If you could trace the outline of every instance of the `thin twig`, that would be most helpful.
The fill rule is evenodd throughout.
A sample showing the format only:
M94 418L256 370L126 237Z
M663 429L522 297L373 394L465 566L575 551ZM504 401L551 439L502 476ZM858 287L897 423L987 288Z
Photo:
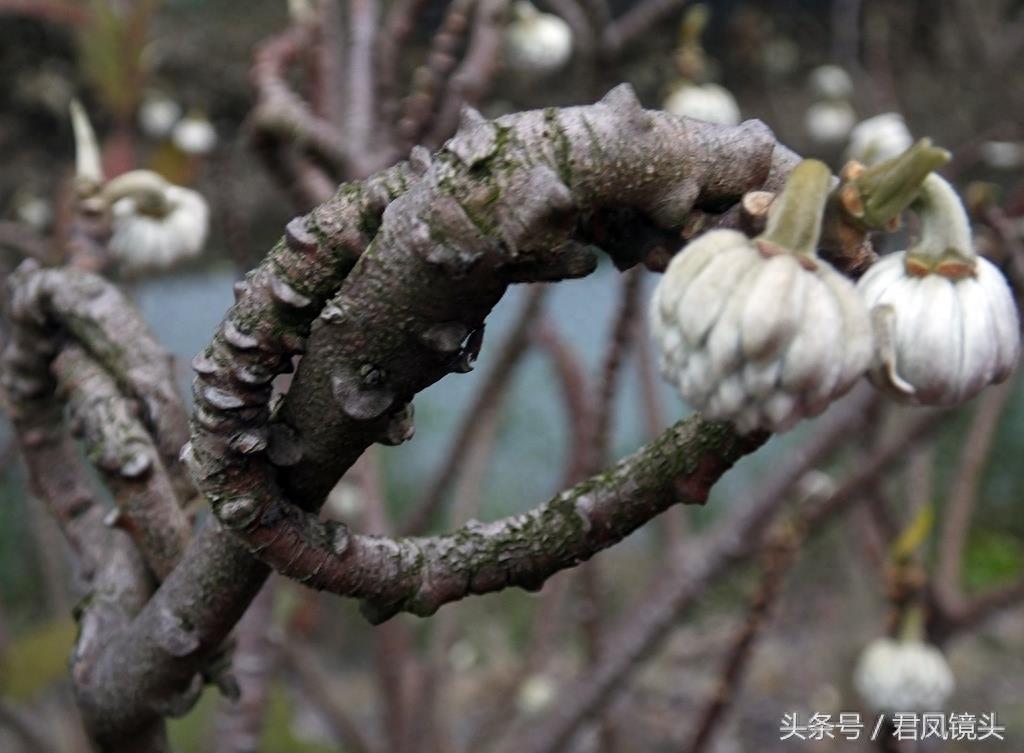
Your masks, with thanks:
M232 656L233 674L237 680L240 693L239 699L222 701L216 723L216 753L256 753L259 749L266 720L270 689L276 662L276 648L268 635L272 622L275 582L272 578L263 588L240 621L235 632L236 643Z
M642 0L635 4L621 16L615 19L606 27L602 42L605 53L612 57L619 55L627 46L638 40L673 13L678 11L689 0Z
M528 289L523 305L514 322L508 335L499 348L494 361L475 396L466 409L441 464L414 506L409 518L400 529L407 535L421 534L431 523L444 502L445 496L456 477L463 460L485 424L480 418L498 402L511 384L516 368L529 346L531 328L541 312L547 288L541 284Z
M377 32L378 14L377 0L348 0L348 74L347 99L345 109L346 122L345 139L348 162L352 167L350 173L351 177L361 178L371 173L377 167L371 158L374 146L374 125L377 119L374 44Z
M501 56L503 37L501 22L509 0L477 0L470 39L462 61L449 77L434 118L433 125L423 139L423 144L434 149L451 136L459 123L459 115L466 106L475 106L484 96L496 76Z
M277 640L277 647L285 664L294 674L305 691L304 696L318 708L327 720L332 732L339 743L352 753L382 753L382 747L375 745L365 735L360 724L350 717L349 711L338 699L333 687L333 679L323 667L323 662L310 648L289 640Z
M406 149L420 142L436 110L447 81L451 75L470 26L470 17L479 0L452 0L448 4L440 27L432 38L426 61L414 71L412 90L402 103L402 111L398 121L398 136L400 140L400 148Z
M40 729L40 720L31 718L26 710L15 707L4 700L0 698L0 727L6 728L12 735L25 753L40 753L57 750L52 741L46 739Z
M935 585L941 598L954 607L963 601L962 575L964 550L984 468L990 456L996 433L1006 405L1014 390L1014 383L1009 381L985 391L978 401L973 420L962 445L957 471L946 506L935 575Z
M717 686L710 700L699 715L695 733L687 749L688 753L701 753L705 750L736 697L746 668L753 655L758 637L768 619L771 608L780 597L785 577L794 563L800 546L799 533L796 528L782 527L770 535L761 553L760 581L750 601L745 619L734 639L722 667Z

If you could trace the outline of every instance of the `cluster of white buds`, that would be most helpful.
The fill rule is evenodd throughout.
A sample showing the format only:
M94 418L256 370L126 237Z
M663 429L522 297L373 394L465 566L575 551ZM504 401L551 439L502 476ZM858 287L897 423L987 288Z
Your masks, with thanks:
M876 333L876 357L868 376L874 384L900 399L919 404L954 405L971 398L987 385L1007 379L1019 357L1020 345L1018 317L1012 293L998 269L974 251L967 215L957 194L947 182L933 173L927 177L913 206L921 220L921 237L911 249L882 257L861 279L857 285L871 311Z
M513 18L506 29L504 51L507 64L511 69L531 75L542 75L552 73L563 67L571 57L573 44L571 28L563 19L556 15L541 12L529 2L523 0L513 5Z
M698 238L673 259L656 288L651 305L652 329L660 347L662 375L677 386L683 398L709 418L732 421L743 434L760 429L785 432L803 417L817 415L853 385L869 365L873 347L871 326L867 310L851 282L815 254L831 175L823 163L807 159L795 168L782 192L772 204L765 232L753 240L734 230L714 230Z
M896 157L913 145L913 138L902 116L896 113L885 113L865 120L859 123L852 129L846 153L847 159L855 160L866 165L873 165Z
M813 141L823 144L840 144L849 134L856 120L855 112L849 100L853 92L853 84L848 73L841 66L830 64L819 66L813 70L809 78L809 85L813 95L817 100L808 109L805 114L805 128Z
M209 223L209 210L205 199L196 191L172 184L156 173L146 170L130 171L107 181L103 176L98 143L88 118L78 102L72 102L71 112L76 148L76 178L81 199L89 203L91 210L104 212L109 217L111 234L107 249L119 263L122 272L130 274L165 269L199 254L206 239Z
M699 85L683 79L676 83L663 103L663 109L672 114L725 125L735 125L740 122L741 114L736 99L726 88L714 83L707 83Z
M210 120L196 111L184 115L180 104L166 95L158 92L148 92L142 99L137 115L139 127L145 135L155 140L169 139L176 149L187 155L200 156L210 153L217 144L216 130Z

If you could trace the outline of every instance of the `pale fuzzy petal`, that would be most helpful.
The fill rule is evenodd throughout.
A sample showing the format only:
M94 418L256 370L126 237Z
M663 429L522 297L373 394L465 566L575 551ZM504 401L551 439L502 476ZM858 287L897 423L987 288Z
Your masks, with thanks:
M755 404L747 407L740 412L733 420L735 426L739 433L746 434L761 428L764 422L759 406Z
M744 357L749 360L758 360L774 356L782 350L794 335L803 315L804 287L809 273L802 269L795 257L787 253L767 259L762 265L746 296L741 321L741 343Z
M739 374L733 374L722 380L718 386L717 395L724 413L731 417L736 415L744 405L746 398L746 394Z
M961 359L961 331L955 291L951 281L938 275L930 274L923 277L911 288L903 301L895 302L897 319L897 365L900 375L915 387L915 400L923 404L936 405L950 404L955 400Z
M818 271L818 278L830 288L840 309L843 322L843 368L833 393L833 399L842 395L865 373L871 363L874 349L873 331L868 309L852 283L823 261Z
M893 305L888 303L880 303L872 308L871 313L875 342L875 354L873 363L868 375L871 382L878 388L888 392L898 399L912 401L916 389L900 375L898 362L896 311Z
M805 285L804 323L783 355L780 383L783 388L793 393L807 393L815 403L830 396L838 381L843 367L843 349L845 345L841 310L832 292L822 280L812 276Z
M984 258L978 257L977 278L984 289L989 302L999 351L993 381L998 382L1004 381L1016 366L1020 353L1020 329L1017 309L1011 292L1001 272Z
M674 322L679 302L695 276L721 251L742 244L749 243L745 236L734 231L715 231L704 235L689 244L673 257L657 285L655 295L662 317L668 322Z
M773 394L766 400L763 406L764 415L767 420L765 425L761 427L777 432L785 431L792 427L801 417L795 395L780 391Z
M744 364L742 373L744 386L748 394L754 399L763 399L776 388L782 368L782 362L779 358L761 362L752 361Z
M757 262L757 251L747 243L722 250L695 275L690 285L680 299L677 311L678 321L689 343L695 347L704 339L721 312L737 279L748 266Z
M708 354L704 349L692 352L686 368L684 382L686 389L683 394L687 401L693 403L703 403L713 391L720 375L715 372Z
M755 264L748 268L736 282L729 299L707 338L705 347L710 356L712 364L717 374L726 374L736 369L744 361L741 345L741 319L751 286L756 279L761 264Z
M1000 353L997 334L988 298L982 285L977 279L969 278L958 281L955 285L960 316L962 349L960 373L956 399L958 403L969 399L993 381Z
M880 298L889 287L906 276L904 265L905 261L905 251L882 256L856 283L856 289L863 299L868 310L877 304Z
M200 194L192 190L176 186L167 186L166 199L170 210L166 216L158 218L138 213L136 202L130 197L120 199L113 204L111 214L111 236L108 246L113 256L118 259L127 271L164 270L185 259L194 257L200 252L207 236L209 220L209 207Z

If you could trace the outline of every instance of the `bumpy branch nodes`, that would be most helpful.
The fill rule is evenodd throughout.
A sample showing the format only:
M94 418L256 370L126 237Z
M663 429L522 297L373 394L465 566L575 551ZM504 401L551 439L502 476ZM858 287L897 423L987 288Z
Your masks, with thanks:
M63 396L70 408L72 430L83 439L90 461L99 469L114 495L118 510L107 522L127 531L137 543L150 568L158 579L163 579L179 560L190 535L190 525L184 512L178 504L164 465L150 436L137 417L130 402L122 396L113 377L91 359L79 346L67 346L56 359L54 368Z
M163 577L175 564L189 536L189 525L164 466L169 460L179 472L179 488L184 492L190 489L177 461L178 447L184 433L184 412L172 378L169 359L116 288L95 276L70 270L43 270L26 261L12 277L11 338L2 358L3 382L16 426L29 434L22 440L31 444L34 415L60 414L56 382L62 383L62 395L71 402L74 428L85 438L90 458L110 482L124 514L123 526L134 536L155 575ZM122 389L141 403L143 415L122 396ZM61 339L69 335L80 342L89 353L77 346L64 346ZM64 351L53 375L50 365L63 347ZM94 363L93 358L105 364L110 373Z
M26 402L44 398L54 390L53 378L49 373L49 364L59 348L61 336L69 335L80 342L92 356L113 374L121 388L141 403L141 419L155 439L158 449L180 492L185 493L192 488L178 461L178 453L188 436L187 419L174 380L170 357L152 336L132 305L117 288L99 277L75 270L41 269L33 261L26 261L11 277L10 317L15 329L3 358L4 384L12 401L16 420Z
M250 459L262 455L283 468L300 461L303 450L296 436L285 426L268 426L272 380L291 369L291 357L302 352L312 321L322 310L325 298L335 291L367 244L388 201L405 190L417 178L404 162L359 184L343 184L334 198L305 216L289 221L284 237L258 268L235 286L236 301L209 347L192 361L197 375L194 386L193 439L182 454L188 459L209 458L208 480L230 469L231 477L205 483L203 490L215 504L222 499L221 484L236 487L248 469L254 474L247 483L258 487L272 466ZM398 405L377 438L390 443L411 435L411 409ZM241 504L237 499L225 508L223 518L235 517ZM327 307L321 316L329 321L336 311ZM368 380L378 378L368 372L362 376Z
M212 346L197 358L196 405L189 456L197 480L223 524L240 536L256 555L285 574L321 588L364 599L376 620L403 608L423 615L462 595L514 585L538 586L550 573L586 558L662 510L673 483L685 482L691 499L701 499L712 481L742 453L753 449L721 429L699 423L677 428L592 489L581 487L522 517L434 539L393 540L353 535L336 522L322 523L312 514L336 480L372 442L380 440L414 394L449 373L465 370L479 348L484 319L511 281L579 276L594 268L589 251L584 264L574 235L581 212L614 205L635 209L666 230L680 227L695 206L721 206L760 186L791 157L758 122L730 129L643 110L628 86L617 88L595 106L521 113L490 122L466 110L459 131L433 160L418 151L411 163L360 185L343 188L335 199L289 227L288 237L248 279ZM306 352L288 396L271 419L269 382L302 347L307 332ZM311 303L298 310L274 297L274 287L286 286ZM346 278L349 267L368 241L369 246ZM411 168L423 174L407 188ZM654 493L633 487L641 477ZM328 242L336 253L321 253Z

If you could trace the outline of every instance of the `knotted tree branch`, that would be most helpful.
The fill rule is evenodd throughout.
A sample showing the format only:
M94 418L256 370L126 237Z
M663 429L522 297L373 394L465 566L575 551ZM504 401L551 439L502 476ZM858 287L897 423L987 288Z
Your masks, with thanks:
M302 345L303 326L287 326L294 309L309 309L314 299L294 286L307 284L292 265L277 268L271 281L267 264L255 273L209 350L197 361L196 412L190 461L219 517L260 557L286 574L316 586L363 599L376 620L403 609L426 615L451 598L514 584L531 586L615 541L664 508L664 490L683 482L698 502L720 473L754 445L705 424L679 426L606 478L605 488L578 488L523 518L434 540L394 540L351 535L344 526L311 515L338 478L372 442L395 434L393 426L407 423L406 406L414 394L450 372L465 369L475 356L484 318L511 282L560 279L588 273L595 266L591 253L574 238L581 213L611 205L636 209L662 228L680 227L694 206L722 206L783 173L795 159L757 122L730 129L643 110L628 87L620 87L595 106L521 113L488 123L472 112L416 184L392 201L371 244L317 319L289 397L269 422L267 387L283 360ZM497 545L510 550L528 540L527 531L548 544L502 562ZM634 506L612 504L629 487L636 472L646 479ZM258 318L244 315L254 302L276 297L277 303ZM258 364L262 385L244 377ZM664 460L688 452L682 465ZM602 519L612 506L622 518ZM563 536L543 535L558 528Z
M548 574L591 555L658 513L668 502L665 493L682 481L680 498L699 502L722 470L761 441L739 439L727 427L696 420L675 427L614 471L567 492L525 516L429 540L395 540L356 536L337 523L322 524L313 514L335 482L373 441L398 442L411 435L409 402L415 393L451 372L468 369L480 345L483 320L510 283L579 277L593 269L594 258L578 239L592 237L585 223L606 208L622 207L667 235L679 231L692 209L715 211L753 189L777 190L796 160L759 122L723 128L642 110L628 88L617 89L595 106L521 113L489 123L471 113L434 161L420 149L408 161L359 183L343 185L333 199L289 225L285 238L237 289L238 299L210 345L196 360L196 403L189 456L203 492L232 533L212 523L194 538L181 562L125 630L112 635L90 670L87 704L105 740L127 744L166 714L183 711L195 696L199 673L259 589L269 571L252 553L297 577L366 598L379 620L401 607L424 613L466 593L517 584L537 587ZM300 352L306 352L288 397L271 407L271 382ZM150 405L152 396L117 366L118 353L88 346L92 355ZM426 552L449 579L438 588L424 581L429 569L407 557ZM510 561L493 545L528 541L518 525L538 534L527 549L514 550ZM76 332L91 332L89 320L71 319ZM545 525L549 517L564 538Z

